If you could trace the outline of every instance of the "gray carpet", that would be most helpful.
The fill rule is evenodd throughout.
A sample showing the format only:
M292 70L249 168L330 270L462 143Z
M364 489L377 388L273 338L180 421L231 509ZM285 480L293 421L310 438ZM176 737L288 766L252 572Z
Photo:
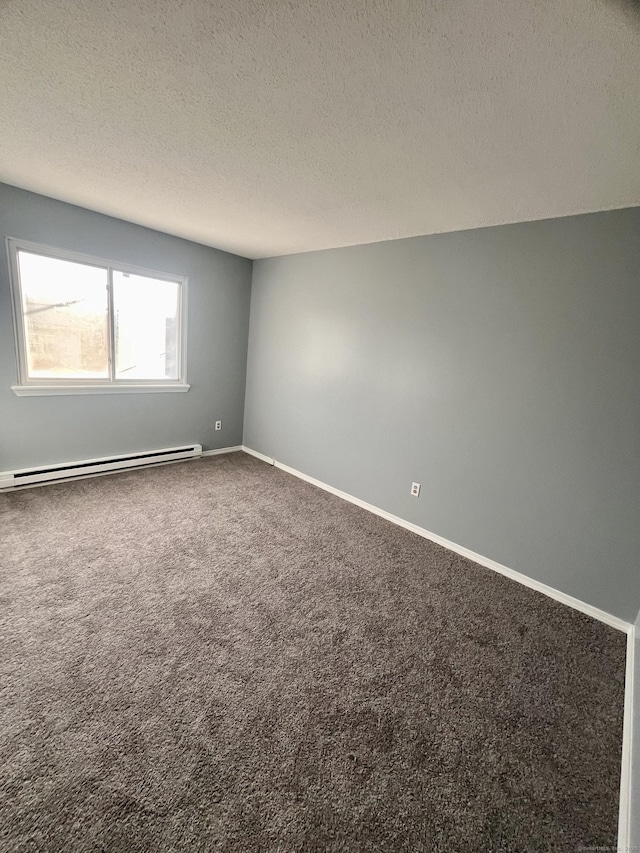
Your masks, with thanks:
M624 635L242 453L0 495L1 701L0 850L27 851L226 851L323 851L452 851L564 851L615 844L622 722L625 640Z

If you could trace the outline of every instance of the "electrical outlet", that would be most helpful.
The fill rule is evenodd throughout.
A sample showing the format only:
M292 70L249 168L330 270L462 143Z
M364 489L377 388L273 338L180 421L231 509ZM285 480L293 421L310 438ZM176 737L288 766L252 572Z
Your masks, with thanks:
M411 488L411 492L410 492L412 496L418 497L420 493L421 484L413 482Z
M222 422L219 420L215 422L215 430L221 430L222 426Z

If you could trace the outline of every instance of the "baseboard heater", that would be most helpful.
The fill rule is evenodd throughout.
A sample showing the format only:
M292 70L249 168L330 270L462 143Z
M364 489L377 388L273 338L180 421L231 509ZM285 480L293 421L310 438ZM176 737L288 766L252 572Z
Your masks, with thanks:
M65 480L94 476L126 469L146 467L153 465L163 464L200 457L202 453L202 446L197 443L179 447L167 448L116 456L85 460L72 463L63 463L0 473L0 491L4 492L35 485L44 485Z

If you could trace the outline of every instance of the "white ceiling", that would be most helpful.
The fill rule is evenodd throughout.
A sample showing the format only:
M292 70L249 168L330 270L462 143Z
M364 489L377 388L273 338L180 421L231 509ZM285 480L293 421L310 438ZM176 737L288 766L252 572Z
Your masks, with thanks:
M0 4L0 180L252 258L640 204L640 21L633 3L616 0L181 0L3 0Z

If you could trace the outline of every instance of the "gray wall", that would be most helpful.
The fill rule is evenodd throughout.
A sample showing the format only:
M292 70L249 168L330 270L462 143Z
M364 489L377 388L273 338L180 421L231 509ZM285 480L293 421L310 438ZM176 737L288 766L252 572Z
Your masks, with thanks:
M244 443L254 449L451 540L632 622L640 604L638 557L640 550L640 208L274 258L254 263ZM423 484L418 500L408 494L413 480Z
M200 441L206 449L241 444L250 293L251 261L4 185L0 185L0 470L4 470ZM5 239L7 235L163 271L189 275L187 372L191 389L185 393L173 393L40 397L16 397L9 387L17 381ZM223 430L214 432L214 421L223 420Z

